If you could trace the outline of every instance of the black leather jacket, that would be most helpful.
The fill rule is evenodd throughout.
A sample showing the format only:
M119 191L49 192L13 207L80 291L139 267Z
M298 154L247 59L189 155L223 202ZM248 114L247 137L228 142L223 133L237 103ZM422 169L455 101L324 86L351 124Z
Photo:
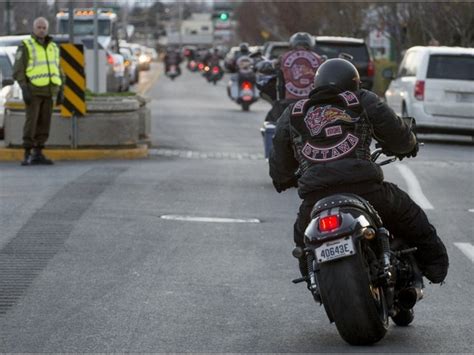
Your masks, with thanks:
M295 175L297 171L300 176L298 180L299 194L302 198L313 191L347 185L380 183L384 179L382 169L370 160L370 142L373 137L386 149L397 154L407 154L415 148L416 138L406 123L375 94L362 88L355 94L357 105L348 103L339 96L340 92L328 87L322 90L314 90L310 95L309 100L298 102L289 106L278 120L269 162L270 166L270 175L277 190L281 191L296 184ZM352 113L342 120L328 121L327 117L331 117L331 112L325 117L314 112L319 108L326 108L328 104L333 109Z

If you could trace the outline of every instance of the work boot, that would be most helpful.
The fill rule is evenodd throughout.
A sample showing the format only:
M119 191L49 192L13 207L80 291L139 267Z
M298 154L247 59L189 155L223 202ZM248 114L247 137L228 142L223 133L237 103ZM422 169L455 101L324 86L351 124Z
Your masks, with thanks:
M24 159L21 163L22 166L30 166L32 164L31 161L32 160L31 149L25 149L24 155Z
M415 254L415 258L422 273L427 279L433 283L439 283L443 282L447 275L449 264L449 258L445 246L438 236L431 244L423 244L423 246L419 246Z
M32 155L31 162L32 165L52 165L54 164L53 161L47 158L43 155L42 150L41 148L35 148Z

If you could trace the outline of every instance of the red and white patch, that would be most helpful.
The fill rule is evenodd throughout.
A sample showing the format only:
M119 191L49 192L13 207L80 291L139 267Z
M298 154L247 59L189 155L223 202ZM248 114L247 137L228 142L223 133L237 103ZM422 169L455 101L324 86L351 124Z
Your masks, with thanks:
M338 94L345 102L347 107L350 107L359 105L360 103L356 94L350 91L345 91L345 92Z
M342 121L350 123L358 122L359 117L353 118L343 110L329 105L327 106L322 106L314 107L308 111L306 115L304 120L308 129L309 129L312 136L315 136L319 134L325 126L336 121Z
M303 148L302 151L303 156L309 160L315 162L323 162L335 160L349 154L351 152L355 149L359 141L359 138L349 133L348 133L342 141L333 146L328 147L314 146L307 142Z
M313 88L313 82L315 73L321 62L321 58L313 52L305 50L294 50L285 54L282 59L282 69L285 82L285 98L297 99L307 97Z

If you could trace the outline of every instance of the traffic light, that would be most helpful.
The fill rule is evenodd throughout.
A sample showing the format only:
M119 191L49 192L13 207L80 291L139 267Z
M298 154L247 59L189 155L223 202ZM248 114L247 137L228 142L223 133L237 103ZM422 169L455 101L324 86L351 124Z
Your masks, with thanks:
M220 14L219 12L219 19L222 21L227 21L229 18L229 13L225 12L221 12Z

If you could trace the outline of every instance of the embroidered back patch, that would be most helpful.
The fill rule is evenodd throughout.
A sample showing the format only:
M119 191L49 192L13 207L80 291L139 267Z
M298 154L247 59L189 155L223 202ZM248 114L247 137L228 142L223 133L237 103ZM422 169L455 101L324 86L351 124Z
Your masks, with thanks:
M359 101L357 97L353 92L349 91L346 91L337 95L342 98L346 104L347 107L350 107L359 105Z
M354 123L358 121L360 117L353 118L343 110L329 105L326 106L319 106L311 108L307 113L304 120L306 125L310 132L311 136L315 136L319 134L325 126L336 121L341 121L349 123Z
M304 99L297 101L294 105L292 111L292 115L300 115L304 113L304 107L307 101L308 103L309 99Z

